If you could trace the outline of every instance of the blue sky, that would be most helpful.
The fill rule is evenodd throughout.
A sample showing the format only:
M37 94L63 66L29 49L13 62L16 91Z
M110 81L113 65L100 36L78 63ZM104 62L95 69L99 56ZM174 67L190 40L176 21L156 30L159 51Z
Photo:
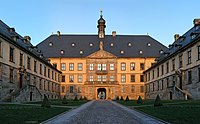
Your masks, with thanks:
M103 16L106 21L106 34L110 34L113 30L117 31L117 34L148 34L157 40L166 45L167 45L173 42L173 36L177 33L181 35L193 26L193 18L200 18L199 8L200 2L199 0L2 0L0 10L0 19L4 22L11 27L14 27L17 32L23 36L27 35L31 36L31 42L35 45L37 44L52 34L52 32L55 33L59 30L63 34L97 34L97 20L99 19L100 9L101 7L103 11Z

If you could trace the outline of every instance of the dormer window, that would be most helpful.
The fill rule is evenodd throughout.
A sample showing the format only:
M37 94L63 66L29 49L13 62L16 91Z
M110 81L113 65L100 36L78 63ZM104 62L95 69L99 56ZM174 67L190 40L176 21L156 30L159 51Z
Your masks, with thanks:
M141 50L140 49L139 54L143 54L143 51Z
M124 54L124 51L122 50L119 52L122 54Z
M133 45L129 42L128 45L129 47Z
M113 47L115 45L112 43L110 43L110 46Z
M72 43L71 46L74 47L75 45L75 43Z
M195 28L195 30L198 30L200 27L200 25L197 25Z
M61 50L60 53L63 54L64 54L64 50Z
M191 37L191 39L194 39L196 36L196 34L192 34Z
M160 50L159 53L162 54L165 52L162 50Z
M83 54L83 50L80 50L80 54Z
M93 45L93 43L90 43L89 46L92 47Z
M49 42L49 46L52 47L53 45L53 43L51 42Z
M152 45L149 43L147 43L147 46L150 47Z

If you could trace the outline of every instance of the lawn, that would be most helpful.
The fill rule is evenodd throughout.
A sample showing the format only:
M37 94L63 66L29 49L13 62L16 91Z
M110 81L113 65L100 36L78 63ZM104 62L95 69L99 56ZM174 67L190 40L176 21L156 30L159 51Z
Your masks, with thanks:
M48 119L54 116L64 112L70 109L68 108L59 108L55 107L47 108L43 108L39 106L16 105L6 104L1 104L0 107L0 124L14 124L19 123L17 124L24 123L38 123Z
M126 106L132 107L137 110L145 113L150 115L161 119L174 124L198 124L200 121L200 114L199 116L200 110L200 100L192 100L188 101L178 100L164 100L162 101L164 106L160 107L155 107L153 106L154 102L154 100L146 100L142 103L144 104L137 104L137 101L135 100L131 100L129 101L116 101L119 103Z

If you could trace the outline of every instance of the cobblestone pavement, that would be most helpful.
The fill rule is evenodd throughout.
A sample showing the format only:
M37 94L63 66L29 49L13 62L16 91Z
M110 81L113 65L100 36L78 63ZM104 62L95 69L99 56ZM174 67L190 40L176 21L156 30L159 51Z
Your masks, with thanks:
M75 109L73 109L70 111L57 116L43 122L40 124L164 124L165 122L164 123L160 121L143 114L140 113L134 110L130 109L115 102L111 101L102 100L98 100L96 101L91 101Z

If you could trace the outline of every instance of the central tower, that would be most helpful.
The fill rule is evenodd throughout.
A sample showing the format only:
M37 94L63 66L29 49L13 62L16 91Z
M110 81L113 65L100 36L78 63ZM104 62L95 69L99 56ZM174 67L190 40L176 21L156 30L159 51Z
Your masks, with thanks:
M107 22L103 19L102 10L100 12L100 19L98 21L98 26L97 24L98 32L98 37L100 38L104 38L105 34L105 30L106 26L105 23Z

